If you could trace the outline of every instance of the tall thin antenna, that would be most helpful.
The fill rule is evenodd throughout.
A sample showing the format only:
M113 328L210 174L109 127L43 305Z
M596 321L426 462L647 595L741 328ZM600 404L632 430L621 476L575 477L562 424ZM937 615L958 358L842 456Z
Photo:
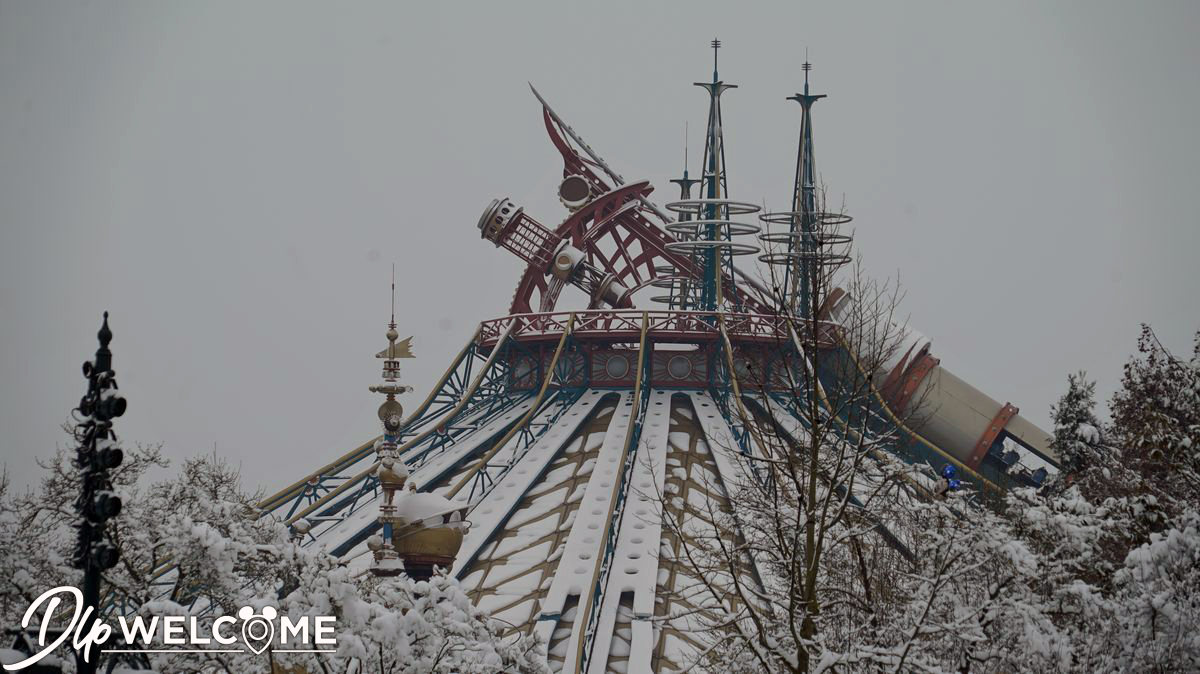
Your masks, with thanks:
M685 163L684 170L686 175L687 168L688 164L688 123L689 122L685 121Z
M808 50L806 47L805 61L802 65L802 69L804 72L804 94L809 95L809 73L812 68L812 66L808 59Z
M714 62L713 81L717 82L718 64L718 50L721 46L721 43L719 39L714 38L711 43L714 53Z
M391 294L391 318L390 325L394 327L395 323L394 309L395 307L395 262L392 265Z

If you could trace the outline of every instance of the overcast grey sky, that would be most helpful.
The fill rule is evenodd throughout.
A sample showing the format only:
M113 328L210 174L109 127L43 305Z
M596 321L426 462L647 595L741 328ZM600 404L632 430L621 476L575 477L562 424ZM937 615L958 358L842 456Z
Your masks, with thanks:
M1152 323L1166 344L1185 353L1200 322L1200 235L1194 203L1200 181L1199 3L772 3L498 3L80 3L3 1L0 12L0 460L18 484L36 478L35 460L66 440L58 427L85 389L78 365L93 353L101 310L110 309L117 376L130 404L117 429L125 442L163 442L172 458L213 450L240 461L249 480L274 489L374 435L376 353L384 344L390 263L396 262L401 332L413 335L417 360L405 364L411 410L482 320L504 314L521 267L516 259L480 240L474 224L490 198L509 195L548 225L565 214L553 192L562 164L547 140L527 80L626 178L648 178L661 187L682 168L684 122L702 128L707 97L691 84L710 75L709 39L720 36L722 78L741 87L723 97L731 195L782 209L789 199L799 108L783 99L798 89L806 47L814 65L813 90L831 95L814 112L818 169L834 195L844 195L868 269L880 277L900 272L912 324L930 337L945 366L1045 427L1068 371L1087 368L1110 395L1143 321ZM693 171L703 145L692 133Z

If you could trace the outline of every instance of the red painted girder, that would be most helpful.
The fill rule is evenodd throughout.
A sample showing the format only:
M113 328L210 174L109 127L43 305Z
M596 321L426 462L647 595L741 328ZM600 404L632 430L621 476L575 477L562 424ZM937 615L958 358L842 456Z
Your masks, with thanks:
M966 463L972 470L977 469L982 462L988 450L1012 417L1018 413L1019 409L1010 403L1006 402L982 433Z
M907 370L903 378L901 387L895 394L890 402L893 411L898 417L904 412L921 383L932 369L940 364L940 360L925 352L918 357Z
M612 187L591 168L596 165L582 157L578 153L560 133L548 109L544 107L543 111L544 123L551 140L562 156L564 161L564 177L574 174L583 176L592 185L594 194L601 194L611 191Z
M910 364L910 359L913 350L918 345L914 343L905 354L897 365L890 371L885 380L879 389L883 396L890 401L898 392L904 374ZM926 345L918 355L918 358L929 350Z
M564 177L572 174L581 175L591 184L593 193L601 195L575 213L555 230L562 237L570 237L572 244L584 251L589 261L615 276L626 287L642 286L659 275L654 268L660 260L687 275L698 275L689 257L668 251L665 246L676 239L660 226L648 219L639 207L624 208L613 205L647 197L653 189L646 180L614 188L593 169L596 164L581 156L563 136L548 110L543 108L544 123L551 141L564 159ZM544 270L527 267L510 308L513 314L532 310L531 294L535 284L525 277L544 274ZM772 310L741 290L733 279L727 274L722 280L724 287L737 290L742 303L752 312L767 313ZM616 260L600 253L598 243L607 236L625 264L618 266ZM635 240L641 244L642 252L636 256L629 256L629 243ZM621 228L629 235L623 238L616 232ZM645 278L638 270L639 266L645 268ZM587 230L586 224L592 221L595 225Z

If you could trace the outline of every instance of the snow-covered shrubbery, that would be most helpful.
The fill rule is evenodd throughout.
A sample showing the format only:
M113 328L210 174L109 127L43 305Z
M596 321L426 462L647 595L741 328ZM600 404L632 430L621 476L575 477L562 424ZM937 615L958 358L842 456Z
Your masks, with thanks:
M502 626L479 613L456 583L442 576L421 583L402 577L382 579L347 568L318 546L302 547L289 539L287 528L276 519L258 516L257 495L243 492L237 472L212 455L187 461L175 478L146 485L147 470L166 465L156 447L128 451L126 461L115 471L114 484L127 505L115 522L114 539L121 549L121 562L106 574L104 595L112 598L110 610L145 615L198 615L203 623L221 615L236 615L240 606L275 607L281 616L336 616L337 655L280 653L149 654L149 662L157 672L235 672L239 674L282 672L546 672L542 648L530 637L501 637ZM7 571L0 583L0 618L5 626L16 626L32 600L51 587L80 584L80 573L70 566L75 476L65 454L59 454L39 489L23 494L0 493L4 509L0 521L0 567Z
M1015 489L1000 503L985 508L974 494L950 492L944 499L928 499L909 486L925 479L897 461L867 462L856 473L862 505L848 508L835 519L817 509L825 534L818 569L805 568L805 509L795 504L807 496L775 484L768 493L748 482L737 497L742 521L771 523L769 529L752 524L742 549L757 556L762 589L727 586L710 588L716 595L743 595L737 620L715 625L699 668L715 672L837 671L1084 672L1200 671L1200 483L1196 447L1200 440L1200 333L1193 358L1183 361L1166 352L1147 328L1111 404L1111 423L1102 423L1095 412L1094 389L1083 373L1068 377L1068 391L1054 408L1054 448L1063 457L1065 470L1041 490ZM819 605L814 610L792 598L803 587L816 587ZM835 458L846 456L847 450L832 446L822 451ZM795 616L802 611L810 621L807 631ZM760 495L787 495L774 502ZM723 536L733 539L732 521ZM801 611L782 610L790 603Z

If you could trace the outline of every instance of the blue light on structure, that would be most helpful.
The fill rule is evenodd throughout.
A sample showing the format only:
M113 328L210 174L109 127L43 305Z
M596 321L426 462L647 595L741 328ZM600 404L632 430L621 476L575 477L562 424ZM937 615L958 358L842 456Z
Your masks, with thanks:
M957 471L954 465L949 464L945 464L941 472L942 477L947 481L948 489L952 490L957 489L961 486L961 481L955 478Z

